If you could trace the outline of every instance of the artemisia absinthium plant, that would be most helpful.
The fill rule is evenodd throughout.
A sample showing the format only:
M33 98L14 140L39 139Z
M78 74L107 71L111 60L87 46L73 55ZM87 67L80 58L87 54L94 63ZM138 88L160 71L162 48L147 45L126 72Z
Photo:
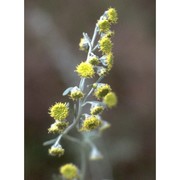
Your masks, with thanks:
M64 138L80 145L82 162L81 160L81 167L78 167L72 163L66 164L59 168L59 178L65 180L84 180L85 178L86 164L87 156L85 148L87 145L90 147L89 160L96 160L104 158L92 140L100 136L104 130L110 127L110 123L104 120L102 116L103 111L107 109L116 106L117 102L117 97L110 86L108 84L101 82L106 75L108 75L113 66L113 59L114 59L112 51L113 44L111 39L114 33L111 29L111 25L117 23L118 18L116 10L113 8L109 8L100 18L97 22L95 28L92 38L89 37L87 33L83 33L83 39L82 37L79 44L80 50L87 52L87 59L76 66L75 72L79 75L80 79L79 86L71 87L68 88L64 91L63 96L68 96L71 102L57 102L49 108L49 114L55 120L48 130L48 132L57 135L57 138L51 140L44 143L44 145L52 145L49 149L49 155L61 157L65 152L61 144L61 139ZM69 135L69 133L72 129L76 129L81 135L81 139ZM88 79L96 79L92 85L84 85ZM72 111L74 117L72 120L67 118ZM89 112L83 112L85 106L89 107ZM92 95L95 100L88 100Z

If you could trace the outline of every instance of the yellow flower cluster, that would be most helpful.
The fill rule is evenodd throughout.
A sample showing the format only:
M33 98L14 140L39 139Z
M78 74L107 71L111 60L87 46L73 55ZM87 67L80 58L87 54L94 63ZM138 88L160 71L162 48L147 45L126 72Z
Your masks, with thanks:
M97 117L93 115L88 117L83 121L83 122L82 126L81 131L91 131L98 128L102 124L101 120Z
M103 54L108 54L112 51L112 47L113 45L111 39L108 37L105 36L103 37L99 40L100 47L100 51L101 50Z
M66 103L62 103L60 102L58 103L57 103L51 107L50 106L49 112L50 116L54 118L55 120L59 120L60 121L65 119L69 114L69 109Z
M117 105L117 100L118 102L116 94L113 92L112 91L111 87L107 84L98 84L100 85L96 85L94 93L95 97L100 100L101 99L103 99L103 103L107 105L107 107L111 108Z
M78 178L79 174L78 176L78 169L74 164L70 163L65 165L62 166L62 168L61 166L59 170L61 174L62 174L64 178L68 180L72 180L76 178Z
M92 115L96 115L101 113L104 109L104 107L99 105L95 105L97 106L93 106L90 110L90 112Z
M107 71L104 70L100 73L99 74L100 76L104 76L112 69L113 63L113 56L111 51L112 51L113 44L111 40L111 36L115 33L110 30L110 25L114 23L117 23L118 17L116 10L113 8L109 8L106 12L106 19L104 18L100 20L99 20L97 24L99 28L99 32L102 33L101 38L99 41L99 45L100 51L101 51L104 56L105 54L107 66Z
M103 84L103 85L96 86L98 87L96 88L94 94L97 99L102 99L104 97L111 91L111 87L107 84Z
M111 108L117 105L117 101L118 102L116 94L113 92L108 93L103 99L103 102L110 108Z
M59 156L59 157L63 155L64 155L64 149L59 146L60 147L54 147L52 146L49 150L49 154L53 156Z
M48 130L49 133L53 133L54 134L63 132L65 128L69 125L69 122L64 121L60 121L58 122L54 122L56 123L52 124Z
M83 92L79 89L76 89L71 91L70 95L69 95L72 100L77 100L83 98L84 96Z
M92 78L95 74L95 72L93 68L93 65L87 62L82 62L76 67L76 71L80 77L85 78Z
M117 105L118 100L116 95L108 84L100 83L103 78L103 76L107 75L113 66L113 57L112 50L113 44L110 38L115 34L110 29L112 24L117 23L118 17L116 10L113 8L109 8L100 18L97 22L94 33L91 39L87 33L83 33L83 38L81 38L79 45L80 50L84 51L88 51L87 60L83 62L76 66L75 72L80 76L81 80L79 86L71 87L68 88L64 91L63 96L68 95L71 100L79 102L71 102L70 107L68 103L57 102L49 108L49 114L55 121L48 129L48 133L59 134L58 138L46 142L45 145L49 144L54 143L48 151L50 155L55 156L60 156L64 155L65 150L60 145L61 138L66 134L68 138L68 132L74 128L74 127L78 127L80 132L91 134L90 131L93 131L94 136L96 132L99 135L106 129L110 127L110 125L108 122L104 121L101 115L105 108L111 108ZM61 175L61 178L68 180L73 180L83 178L83 171L81 172L73 163L69 163L60 167L59 171ZM89 92L85 90L86 85L85 78L93 78L96 74L100 76L96 83L86 86L88 87L92 87ZM101 159L102 157L101 153L95 147L90 154L90 159L93 160ZM88 114L83 114L82 109L86 104L91 104L90 113ZM71 110L74 115L74 120L70 126L66 118L68 117ZM93 92L98 101L87 101L87 99ZM101 38L97 41L96 39L97 34ZM69 140L74 140L77 138L69 137ZM96 50L102 51L96 55Z
M117 11L113 8L109 8L107 12L109 22L112 23L117 23L118 17Z
M105 33L109 31L110 29L110 24L108 20L99 20L97 24L98 24L99 30L101 32Z
M106 61L105 61L107 64L107 70L110 71L112 69L113 65L113 55L114 54L110 53L106 56Z

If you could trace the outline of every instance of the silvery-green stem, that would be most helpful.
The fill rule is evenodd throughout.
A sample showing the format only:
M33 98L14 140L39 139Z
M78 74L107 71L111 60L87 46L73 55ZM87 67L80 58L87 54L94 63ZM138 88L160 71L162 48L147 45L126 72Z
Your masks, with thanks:
M94 52L99 46L99 44L98 44L93 48L92 52Z
M81 175L80 180L85 180L86 168L86 153L84 140L81 147Z
M98 29L97 23L96 25L93 36L91 43L92 48L94 45L95 40L97 35Z
M86 95L83 101L82 106L84 106L87 99L91 94L93 92L94 88L92 87L88 94ZM104 77L99 77L99 79L94 83L99 83L103 78Z
M57 138L56 139L52 139L43 143L43 147L44 146L50 145L55 143Z

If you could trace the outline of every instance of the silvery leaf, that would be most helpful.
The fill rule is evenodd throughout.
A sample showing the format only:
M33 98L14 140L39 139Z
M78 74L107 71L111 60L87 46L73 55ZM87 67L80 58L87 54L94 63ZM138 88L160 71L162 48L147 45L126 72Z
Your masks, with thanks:
M62 95L64 96L68 94L72 89L74 87L70 87L68 88L64 91Z

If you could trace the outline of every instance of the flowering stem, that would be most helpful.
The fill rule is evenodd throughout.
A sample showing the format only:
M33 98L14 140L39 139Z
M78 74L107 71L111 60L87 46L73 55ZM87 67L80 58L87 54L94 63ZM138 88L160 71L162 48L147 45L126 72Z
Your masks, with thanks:
M97 160L103 157L92 141L93 140L101 135L101 132L105 129L110 126L108 123L101 118L101 114L106 107L111 108L117 104L117 99L115 93L111 89L110 85L103 83L99 83L107 73L111 70L113 63L112 46L111 37L112 31L110 31L110 25L117 22L117 14L115 9L109 8L100 18L96 23L92 37L93 38L89 37L87 33L83 33L83 37L81 40L79 45L81 50L88 50L87 56L86 60L76 67L76 71L81 78L79 84L79 88L77 84L77 86L67 88L63 93L63 97L64 96L69 94L69 98L73 100L72 106L69 105L69 103L63 103L59 102L50 108L50 116L54 118L55 122L48 130L50 132L54 134L59 133L57 138L48 141L43 144L46 145L53 144L49 150L49 155L56 155L60 156L64 154L64 150L60 144L61 139L64 138L78 144L80 148L81 154L81 170L71 163L64 165L60 168L60 172L62 175L62 179L74 179L85 180L86 176L86 169L88 159L93 160ZM99 77L93 85L86 86L87 83L85 79L93 78L96 73ZM77 137L73 137L67 134L73 129L76 129L81 135L81 140ZM91 106L88 114L82 111L84 107L88 102ZM67 117L71 112L74 116L70 125ZM87 100L93 93L97 100L95 101L91 100ZM90 146L91 150L90 157L87 153L87 146ZM96 55L95 52L98 48L101 52ZM85 87L89 88L84 91ZM100 53L102 57L99 57ZM97 38L98 35L99 41Z

